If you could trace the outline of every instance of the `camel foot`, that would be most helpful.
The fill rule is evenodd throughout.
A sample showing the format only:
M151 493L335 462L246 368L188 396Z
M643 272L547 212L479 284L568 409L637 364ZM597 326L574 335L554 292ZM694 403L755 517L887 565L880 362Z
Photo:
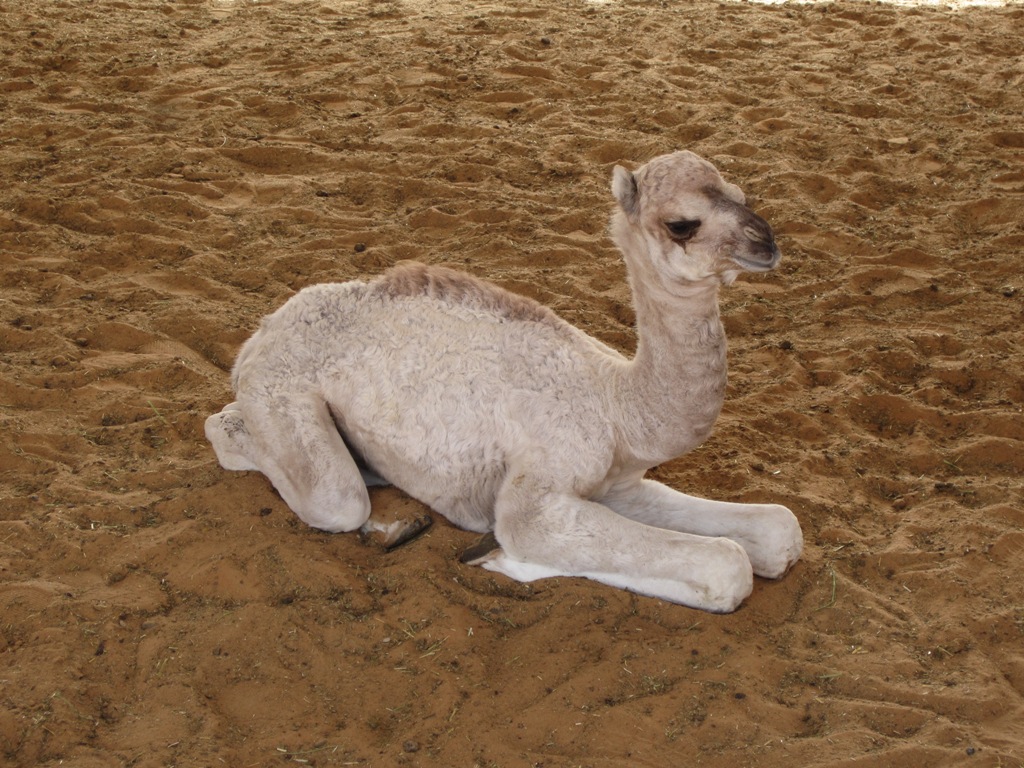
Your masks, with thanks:
M485 561L491 553L500 548L500 546L493 532L488 532L482 536L479 540L464 550L459 557L460 563L471 565L478 565Z
M374 489L370 518L358 529L362 540L386 551L390 551L413 540L425 532L433 524L433 519L428 508L393 487Z
M389 522L384 522L370 518L359 530L360 536L364 542L377 546L386 551L390 551L410 542L426 531L432 524L433 520L429 514L423 514L417 516L393 520Z

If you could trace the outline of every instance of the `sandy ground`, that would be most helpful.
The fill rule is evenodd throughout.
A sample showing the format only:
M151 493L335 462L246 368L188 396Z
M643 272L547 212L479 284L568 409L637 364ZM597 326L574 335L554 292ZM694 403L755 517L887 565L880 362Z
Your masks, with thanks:
M850 3L772 7L716 2L272 2L100 0L0 0L0 762L13 766L537 766L1019 766L1024 764L1024 344L1024 123L1024 7L957 12ZM457 553L476 538L438 519L427 535L393 552L300 525L260 474L222 471L202 435L203 419L230 399L228 368L260 318L307 284L369 276L406 257L457 266L544 301L567 319L628 353L636 342L622 266L606 237L609 170L683 147L710 157L776 227L786 259L775 274L743 280L722 295L732 365L727 407L707 444L652 474L685 491L725 499L787 503L807 534L804 560L781 582L761 581L738 613L718 617L571 578L524 585L457 563ZM400 492L374 492L378 509L419 509Z

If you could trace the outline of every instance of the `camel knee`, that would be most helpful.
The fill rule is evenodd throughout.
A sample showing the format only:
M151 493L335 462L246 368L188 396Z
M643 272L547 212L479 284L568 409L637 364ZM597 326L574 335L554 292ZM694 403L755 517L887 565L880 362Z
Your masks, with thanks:
M794 514L785 506L767 504L763 514L765 521L762 538L756 552L749 553L756 574L761 577L774 579L782 576L799 560L803 547L803 537L800 523Z
M753 570L751 562L745 550L734 541L724 538L715 538L708 541L708 565L705 573L698 574L696 590L701 596L701 608L716 613L729 613L735 611L753 590Z
M370 501L365 487L316 487L303 498L285 498L286 502L301 520L311 527L331 533L352 532L364 525L370 517L371 509Z
M231 403L221 411L212 415L206 419L204 429L207 440L211 443L219 462L224 469L237 471L256 470L259 469L252 456L252 443L241 412L236 403Z

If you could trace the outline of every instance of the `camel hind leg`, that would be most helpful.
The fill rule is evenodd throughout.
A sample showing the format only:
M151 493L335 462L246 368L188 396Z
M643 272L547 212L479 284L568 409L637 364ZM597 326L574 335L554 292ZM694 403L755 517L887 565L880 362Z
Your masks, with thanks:
M206 433L223 467L230 469L258 469L268 478L291 509L310 526L330 532L353 531L366 523L370 514L370 504L366 485L360 469L338 431L326 403L313 393L289 393L263 399L240 396L240 400L206 420Z

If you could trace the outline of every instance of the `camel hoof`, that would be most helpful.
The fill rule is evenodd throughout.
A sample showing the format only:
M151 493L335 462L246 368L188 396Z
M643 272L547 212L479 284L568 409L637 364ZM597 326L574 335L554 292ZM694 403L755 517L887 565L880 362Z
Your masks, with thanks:
M461 563L471 565L477 565L487 560L492 553L500 548L500 546L493 532L488 532L472 545L463 551L459 558Z
M388 523L383 523L370 519L360 529L361 538L366 542L374 544L389 552L415 539L431 527L433 520L429 514L425 514L398 519Z

